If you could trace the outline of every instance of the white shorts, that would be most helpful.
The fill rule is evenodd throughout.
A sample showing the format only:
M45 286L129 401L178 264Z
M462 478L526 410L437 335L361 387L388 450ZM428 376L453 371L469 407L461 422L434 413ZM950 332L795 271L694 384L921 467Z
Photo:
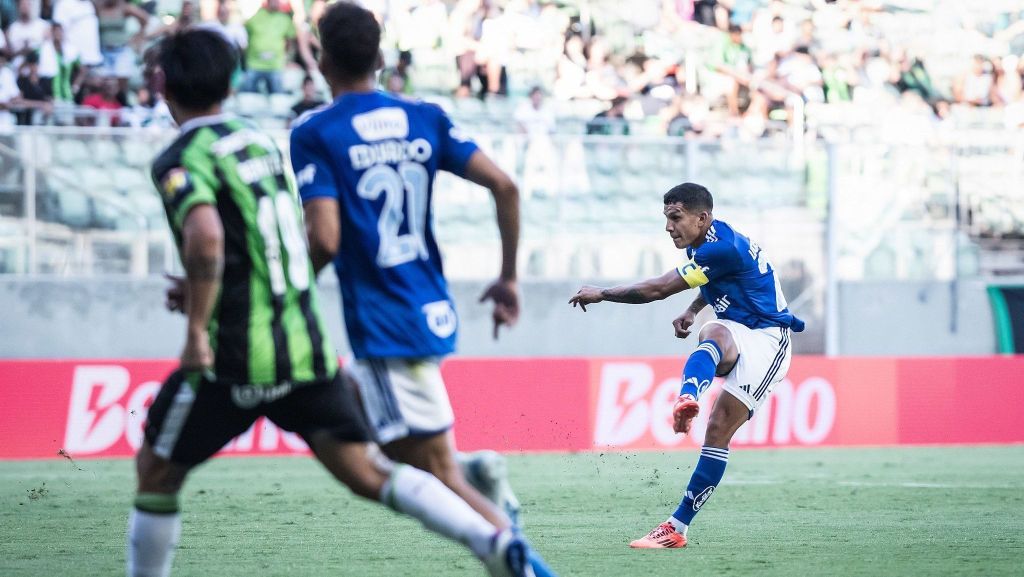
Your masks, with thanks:
M738 358L734 367L724 378L723 389L733 395L747 406L751 415L763 404L774 388L787 374L792 358L792 349L789 329L776 327L752 329L731 320L717 319L703 325L718 324L723 326L730 332L737 347Z
M429 436L445 432L452 427L454 420L453 412L440 371L440 358L409 359L403 358L351 360L344 364L346 371L357 383L368 424L378 444L385 444L410 436Z

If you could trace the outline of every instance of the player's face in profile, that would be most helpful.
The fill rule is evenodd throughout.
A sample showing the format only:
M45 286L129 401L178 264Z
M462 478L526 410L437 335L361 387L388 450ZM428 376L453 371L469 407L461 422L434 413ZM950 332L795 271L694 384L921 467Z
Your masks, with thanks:
M694 213L687 211L680 202L664 206L664 214L666 218L665 230L669 233L676 247L682 249L692 244L703 235L702 229L707 217L707 212Z

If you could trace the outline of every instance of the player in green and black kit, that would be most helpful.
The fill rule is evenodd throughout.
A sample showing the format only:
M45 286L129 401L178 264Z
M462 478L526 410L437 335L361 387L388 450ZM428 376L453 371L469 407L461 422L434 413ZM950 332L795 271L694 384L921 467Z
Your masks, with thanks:
M188 316L188 331L179 369L167 379L150 409L143 444L137 456L138 491L128 525L128 576L167 576L180 530L178 494L190 469L208 459L234 437L246 431L259 416L267 416L279 426L302 436L325 467L355 493L415 517L430 529L466 544L487 566L492 575L531 576L528 545L512 531L496 529L434 477L413 467L395 465L370 455L366 425L352 388L342 383L336 359L319 314L312 268L308 259L294 186L274 142L245 122L221 114L221 104L228 94L238 55L216 31L191 29L166 38L160 46L159 67L171 113L182 128L179 138L153 162L153 178L161 193L187 276L168 301Z

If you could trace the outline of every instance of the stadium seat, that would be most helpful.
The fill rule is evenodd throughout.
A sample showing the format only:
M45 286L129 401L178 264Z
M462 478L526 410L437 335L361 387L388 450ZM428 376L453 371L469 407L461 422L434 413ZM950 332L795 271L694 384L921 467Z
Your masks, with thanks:
M55 195L57 199L58 214L59 222L75 228L84 228L90 225L92 218L91 204L88 198L78 190L61 186L55 189Z
M83 141L75 138L62 138L56 141L54 148L54 160L64 166L90 161L90 152Z
M269 96L270 108L270 113L279 118L290 118L292 114L292 107L297 101L296 97L290 94L273 94Z
M118 192L125 196L132 197L142 195L155 195L154 188L149 178L139 168L130 168L122 166L122 167L112 169L114 186Z
M282 74L282 87L289 96L294 99L294 94L301 94L302 86L305 76L305 71L299 68L290 67L286 67Z
M76 183L84 189L89 194L110 194L116 191L113 174L108 170L92 166L80 166L77 172Z
M259 93L240 92L235 95L235 109L239 115L249 117L257 117L265 114L269 107L269 100L267 96Z
M89 140L87 144L89 155L90 164L104 166L122 162L122 152L115 142L107 138L101 137L96 137Z

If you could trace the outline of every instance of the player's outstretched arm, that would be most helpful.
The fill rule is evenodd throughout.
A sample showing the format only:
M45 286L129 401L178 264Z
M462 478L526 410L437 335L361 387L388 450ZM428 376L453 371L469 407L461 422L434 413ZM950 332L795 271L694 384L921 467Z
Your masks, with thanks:
M327 197L316 197L304 203L304 218L309 248L309 254L314 270L316 275L333 260L340 244L341 228L338 203L336 199Z
M587 305L605 301L632 304L643 304L663 299L689 288L685 280L680 276L675 269L659 277L652 278L629 285L607 288L584 286L568 301L574 307L578 305L585 313Z
M212 367L213 359L207 329L220 287L224 261L224 236L222 223L215 207L209 204L200 204L191 209L185 219L182 229L182 259L187 281L188 323L186 344L181 356L181 366L185 369L200 369Z
M494 303L493 319L494 323L494 338L497 339L499 326L513 326L519 317L519 296L517 284L517 257L520 227L519 216L519 191L512 179L503 171L482 151L477 150L469 157L464 174L467 179L490 190L495 200L498 226L502 245L502 262L500 277L487 288L481 297L480 303L491 299Z
M689 336L691 327L695 321L697 314L707 306L707 304L702 295L698 294L697 298L693 301L686 311L674 320L672 324L677 338L685 338Z

